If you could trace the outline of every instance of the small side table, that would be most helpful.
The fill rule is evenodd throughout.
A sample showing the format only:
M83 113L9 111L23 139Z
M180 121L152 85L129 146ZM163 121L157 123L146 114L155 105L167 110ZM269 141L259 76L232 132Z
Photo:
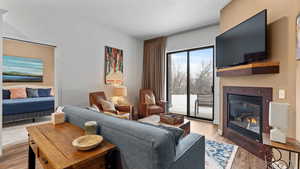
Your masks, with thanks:
M98 147L88 151L79 151L72 146L72 141L80 136L84 135L84 130L80 128L69 123L65 123L56 125L55 126L50 123L45 123L47 124L42 124L28 127L26 128L28 132L29 138L28 140L29 144L28 169L35 169L36 163L37 158L40 162L41 166L46 169L110 169L112 162L110 157L112 152L116 149L116 145L112 144L105 140L101 143Z
M287 143L285 144L271 141L270 139L270 135L265 133L263 133L263 144L268 147L272 149L270 150L277 150L280 156L278 159L275 159L272 151L271 152L266 154L265 158L267 162L267 169L271 169L275 168L273 166L277 164L277 162L282 162L286 164L287 169L290 169L291 167L292 162L291 159L291 154L293 153L297 154L297 158L298 162L297 169L300 169L299 167L300 165L300 142L293 138L287 138ZM282 159L282 151L287 151L289 154L289 161L287 162Z

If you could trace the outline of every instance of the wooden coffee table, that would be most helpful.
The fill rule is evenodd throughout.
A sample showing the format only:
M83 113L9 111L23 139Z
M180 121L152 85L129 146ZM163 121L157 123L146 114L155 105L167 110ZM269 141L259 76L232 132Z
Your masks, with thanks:
M107 157L116 147L116 146L104 140L97 148L87 151L79 151L72 146L72 141L80 136L84 135L84 130L76 126L69 123L65 123L56 125L55 126L50 123L32 126L26 128L28 132L29 138L29 146L28 169L35 169L35 159L37 158L41 164L44 169L106 169L108 165Z
M138 120L138 121L151 124L156 125L162 125L170 127L175 127L180 128L184 130L184 136L185 136L189 134L190 134L190 121L186 119L184 119L184 122L180 124L176 125L172 125L164 123L161 123L160 120L160 116L158 115L152 115L147 117L146 117Z

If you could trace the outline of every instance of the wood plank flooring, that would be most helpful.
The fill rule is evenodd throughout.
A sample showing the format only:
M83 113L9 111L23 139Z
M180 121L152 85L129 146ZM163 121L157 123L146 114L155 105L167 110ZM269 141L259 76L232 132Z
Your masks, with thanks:
M28 147L27 143L24 143L4 148L4 154L0 159L0 169L27 169L27 163ZM263 160L261 160L245 150L241 148L240 147L236 155L233 165L231 169L262 169L266 168ZM197 133L201 134L206 136L207 139L219 141L221 142L232 143L232 142L223 137L219 136L217 133L217 127L214 125L208 122L200 121L196 120L192 120L191 123L191 131ZM37 168L37 169L41 169L40 165L38 163Z
M258 158L244 149L240 147L239 147L231 169L265 169L266 167L265 162L262 160ZM214 140L231 144L235 144L229 140L221 136L217 133L217 126L212 124L209 122L197 120L191 120L191 131L198 134L205 135L206 139Z

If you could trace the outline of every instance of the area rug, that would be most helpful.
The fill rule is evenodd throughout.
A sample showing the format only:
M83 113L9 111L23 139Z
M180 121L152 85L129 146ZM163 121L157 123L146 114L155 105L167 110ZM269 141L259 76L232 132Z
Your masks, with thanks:
M205 164L205 168L208 169L231 169L231 167L237 151L238 150L238 146L233 145L224 143L216 142L217 141L206 140L205 143L206 141L205 150L206 148Z

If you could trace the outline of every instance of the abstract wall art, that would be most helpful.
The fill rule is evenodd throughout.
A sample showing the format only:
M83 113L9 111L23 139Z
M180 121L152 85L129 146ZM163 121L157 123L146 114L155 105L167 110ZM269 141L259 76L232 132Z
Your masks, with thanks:
M123 84L123 50L105 46L105 84L110 85L119 85Z
M3 82L43 82L43 75L44 65L42 60L34 58L23 57L11 56L3 56Z

